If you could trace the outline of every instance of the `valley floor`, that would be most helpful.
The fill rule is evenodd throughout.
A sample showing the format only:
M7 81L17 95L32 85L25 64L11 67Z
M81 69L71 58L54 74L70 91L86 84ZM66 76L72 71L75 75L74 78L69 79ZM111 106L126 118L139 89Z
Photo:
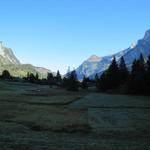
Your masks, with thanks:
M1 80L0 85L0 149L5 150L98 150L102 149L111 150L150 150L150 97L131 96L121 95L111 95L99 93L95 93L90 91L70 92L53 87L43 86L25 83L16 83L2 82Z

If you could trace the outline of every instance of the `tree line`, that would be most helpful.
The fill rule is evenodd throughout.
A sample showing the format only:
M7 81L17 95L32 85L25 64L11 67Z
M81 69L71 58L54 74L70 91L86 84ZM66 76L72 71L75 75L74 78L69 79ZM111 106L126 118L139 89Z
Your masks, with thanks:
M39 79L39 76L37 72L35 75L32 73L27 73L27 76L21 79L21 81L26 82L40 84L44 84L52 86L54 85L59 87L64 88L70 91L77 91L81 88L85 90L90 86L96 86L97 91L100 92L111 92L127 94L146 95L150 95L150 55L145 62L143 55L141 53L139 59L133 61L132 65L127 67L125 61L123 57L117 62L115 56L113 59L110 65L107 70L104 71L101 75L97 74L96 73L95 80L91 80L84 75L82 80L80 83L78 80L77 75L75 70L68 73L66 77L62 77L59 71L58 70L55 76L52 72L47 74L47 78L43 79ZM17 78L11 76L9 72L10 71L4 70L1 75L0 78L6 80L13 81Z
M119 63L117 63L115 56L112 61L112 62L106 71L103 72L101 76L96 75L96 86L99 92L100 91L104 91L102 92L108 91L112 91L119 92L127 94L145 95L149 95L150 93L150 55L145 62L143 55L141 53L139 59L135 59L130 67L127 67L125 61L123 57L122 56Z
M65 86L68 90L72 90L77 91L79 88L86 89L91 85L95 84L96 88L98 92L108 92L120 94L126 94L145 95L150 95L150 57L149 55L146 61L145 61L142 53L141 52L139 59L135 59L131 65L132 66L127 66L123 56L122 56L118 62L116 60L115 55L111 63L107 69L100 75L96 74L95 79L96 80L91 80L88 78L84 76L82 82L77 81L77 76L75 70L70 73L68 77L69 78L65 78Z

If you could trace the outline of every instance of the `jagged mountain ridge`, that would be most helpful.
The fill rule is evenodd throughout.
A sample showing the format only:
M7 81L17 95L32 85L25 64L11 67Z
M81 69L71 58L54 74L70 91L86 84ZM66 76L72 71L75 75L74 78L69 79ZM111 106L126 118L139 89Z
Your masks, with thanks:
M145 34L143 39L139 40L138 41L136 45L132 45L132 46L124 50L112 55L101 57L93 55L94 56L92 56L81 64L76 70L77 76L79 80L82 80L84 74L87 77L94 78L97 73L100 74L107 69L111 62L114 56L115 56L117 61L119 61L122 56L124 57L125 61L128 66L132 66L131 65L134 60L134 59L138 59L141 53L143 54L144 58L147 58L150 53L150 30L147 30Z

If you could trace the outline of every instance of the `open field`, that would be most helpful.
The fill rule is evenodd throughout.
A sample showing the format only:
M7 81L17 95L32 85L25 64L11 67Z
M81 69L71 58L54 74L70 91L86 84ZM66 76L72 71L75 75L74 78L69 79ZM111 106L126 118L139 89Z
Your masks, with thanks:
M51 88L47 86L24 83L16 83L2 82L1 80L0 85L0 146L2 150L26 150L24 149L33 150L67 150L65 149L74 150L98 150L102 149L111 150L150 150L150 97L131 96L119 95L112 95L96 93L89 91L69 92L55 87Z

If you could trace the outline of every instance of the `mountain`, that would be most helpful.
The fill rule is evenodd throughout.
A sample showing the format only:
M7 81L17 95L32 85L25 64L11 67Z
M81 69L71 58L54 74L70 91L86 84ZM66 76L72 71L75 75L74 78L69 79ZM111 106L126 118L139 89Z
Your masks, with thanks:
M4 47L3 43L2 42L1 40L0 43L0 65L4 65L15 64L20 64L20 62L16 57L11 49L9 48Z
M11 75L18 77L24 77L26 76L28 72L35 74L38 73L40 78L44 78L46 77L48 72L52 72L51 71L45 68L39 67L34 66L30 64L21 64L20 62L14 54L12 50L10 48L6 48L3 44L4 43L0 42L0 74L1 74L3 70L7 70L9 71Z
M77 76L79 80L82 80L84 74L87 77L94 78L97 73L100 74L108 68L114 56L115 56L117 61L119 62L120 58L123 56L127 65L130 66L134 60L134 59L138 59L141 53L142 53L145 59L150 55L150 30L147 30L145 34L143 38L143 39L138 40L137 44L133 44L128 48L124 50L119 52L112 55L101 57L93 55L88 59L81 64L76 70Z

